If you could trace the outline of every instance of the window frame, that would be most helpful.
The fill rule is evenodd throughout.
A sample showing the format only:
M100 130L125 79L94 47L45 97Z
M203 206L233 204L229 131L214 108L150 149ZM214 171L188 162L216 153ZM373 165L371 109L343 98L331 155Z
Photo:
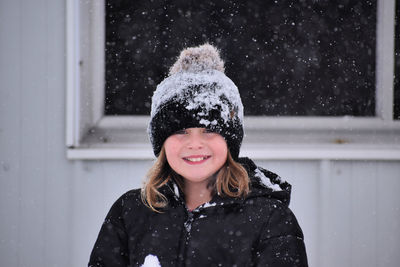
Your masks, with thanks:
M340 117L266 116L246 116L244 122L246 135L241 150L241 156L247 156L257 159L282 160L346 159L353 160L400 160L400 120L393 120L394 60L395 0L377 0L376 88L376 117L360 117L344 116ZM69 0L66 5L66 142L68 159L155 159L146 132L149 116L103 116L104 111L105 33L105 0L91 1Z

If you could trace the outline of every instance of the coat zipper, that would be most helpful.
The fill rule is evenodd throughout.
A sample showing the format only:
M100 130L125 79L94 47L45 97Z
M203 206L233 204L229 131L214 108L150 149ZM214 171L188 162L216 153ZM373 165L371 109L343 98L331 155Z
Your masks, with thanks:
M193 212L189 211L188 212L188 217L186 221L184 222L184 226L186 230L187 236L191 235L190 234L191 229L193 221L194 221L194 216Z
M183 225L184 227L183 231L184 231L180 247L179 259L179 263L178 266L180 267L184 267L185 265L185 261L187 254L187 248L190 238L190 234L193 222L194 222L194 213L191 211L187 211L187 218Z

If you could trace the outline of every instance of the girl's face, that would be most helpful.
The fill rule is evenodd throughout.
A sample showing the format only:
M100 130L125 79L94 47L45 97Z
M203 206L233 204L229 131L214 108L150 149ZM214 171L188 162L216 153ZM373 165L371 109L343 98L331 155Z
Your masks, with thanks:
M210 131L204 128L189 128L177 132L166 139L164 144L167 160L172 169L179 174L185 179L185 183L189 182L196 183L204 183L207 185L210 177L216 173L224 164L227 158L227 151L228 151L226 142L222 136L216 133Z

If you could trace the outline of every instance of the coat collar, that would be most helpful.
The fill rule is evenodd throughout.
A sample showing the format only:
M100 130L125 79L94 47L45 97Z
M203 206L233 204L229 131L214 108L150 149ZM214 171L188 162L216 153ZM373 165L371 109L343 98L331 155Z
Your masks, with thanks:
M278 200L289 206L291 191L291 185L276 174L256 165L252 160L246 157L238 158L238 162L246 169L250 179L250 192L246 198L235 198L219 196L218 194L214 195L211 201L204 204L195 209L195 211L212 207L242 204L245 200L253 198L264 197ZM160 188L160 192L167 198L170 207L179 206L185 206L185 201L184 194L175 181L169 180L164 186Z

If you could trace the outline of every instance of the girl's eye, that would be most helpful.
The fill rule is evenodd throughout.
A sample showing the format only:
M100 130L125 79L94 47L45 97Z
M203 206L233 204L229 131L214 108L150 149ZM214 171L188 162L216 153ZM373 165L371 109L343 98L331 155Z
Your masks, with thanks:
M183 135L181 134L185 134L188 132L184 129L180 130L179 130L174 133L174 134Z
M204 133L214 133L216 132L210 129L206 129L205 128Z

